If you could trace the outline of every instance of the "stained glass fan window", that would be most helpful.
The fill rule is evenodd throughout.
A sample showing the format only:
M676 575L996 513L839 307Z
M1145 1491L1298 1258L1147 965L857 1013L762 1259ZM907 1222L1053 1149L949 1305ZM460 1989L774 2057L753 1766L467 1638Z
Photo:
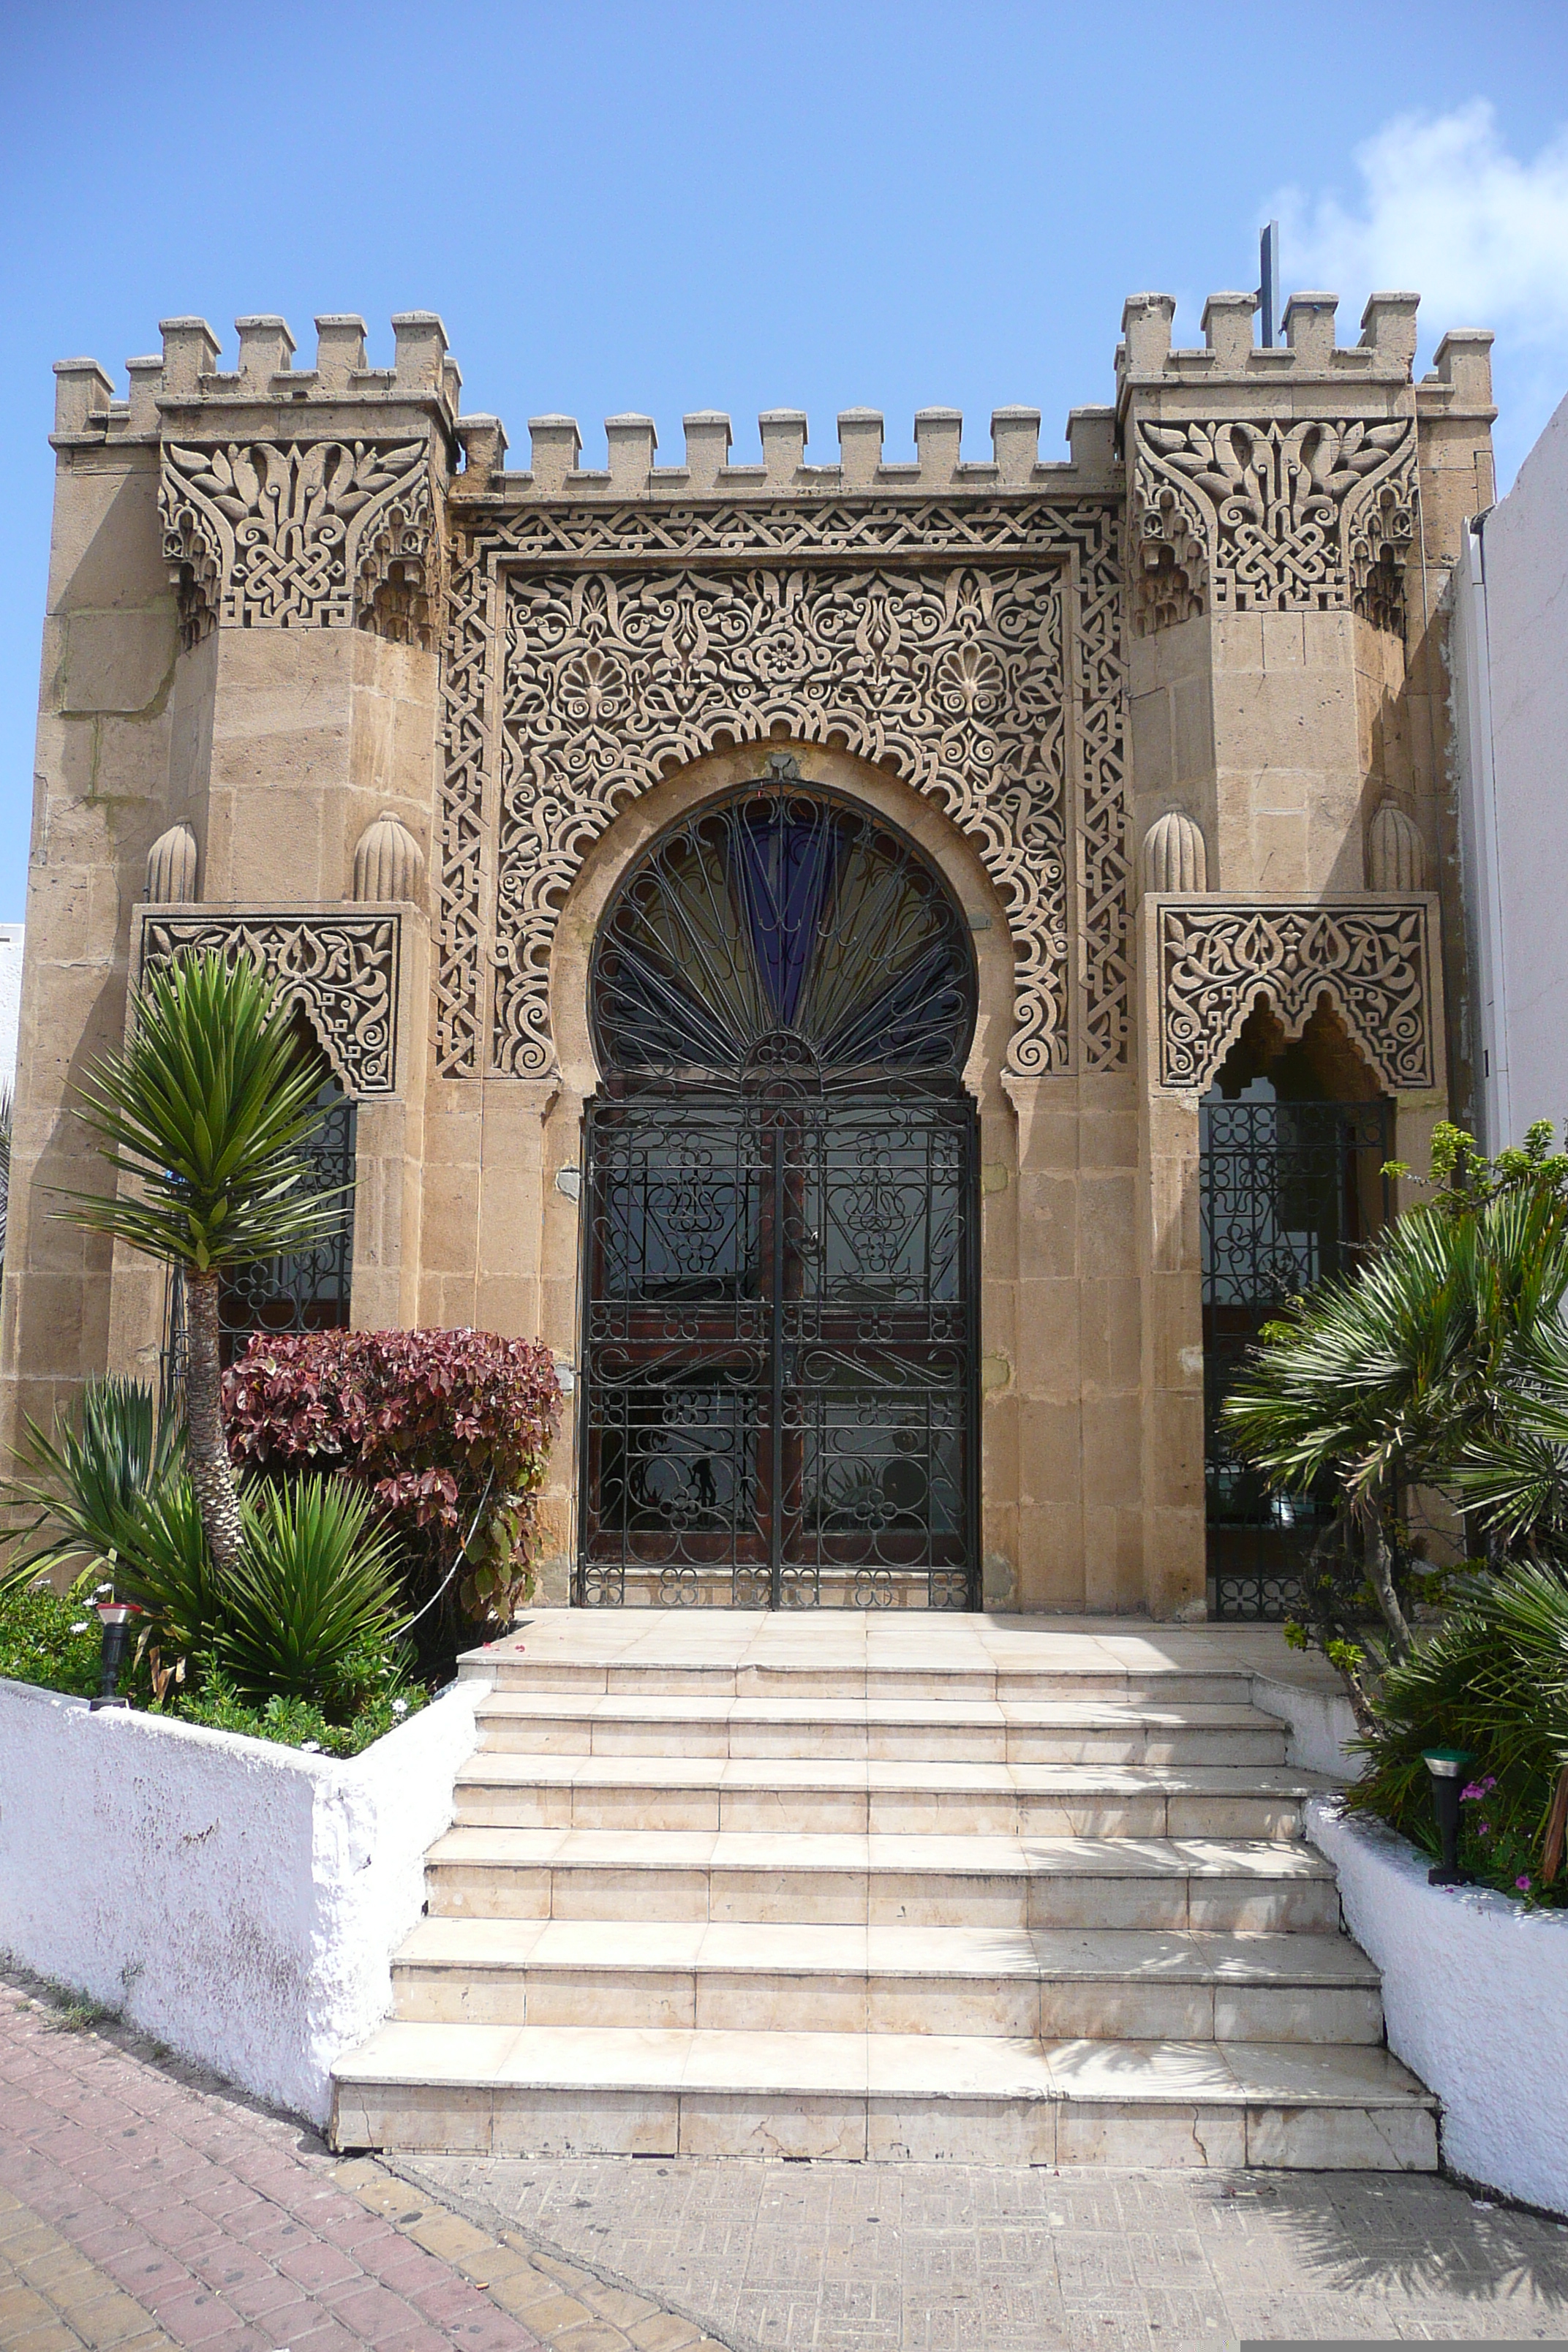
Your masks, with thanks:
M886 1076L958 1071L973 1025L973 960L962 915L943 886L901 838L866 813L790 788L760 789L698 814L667 836L623 889L600 932L593 994L600 1065L628 1078L678 1076L721 1086L785 1070L828 1091Z

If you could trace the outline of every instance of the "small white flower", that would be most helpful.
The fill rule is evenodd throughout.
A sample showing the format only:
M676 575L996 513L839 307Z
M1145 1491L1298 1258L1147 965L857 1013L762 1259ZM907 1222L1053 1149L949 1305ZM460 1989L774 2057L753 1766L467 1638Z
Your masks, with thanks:
M300 1744L301 1752L308 1753L321 1753L321 1743L314 1740L308 1740Z
M79 1634L89 1630L88 1625L88 1621L79 1621L71 1624L68 1631L73 1634Z
M101 1596L111 1594L114 1589L111 1582L104 1582L95 1588L95 1599Z
M408 1702L403 1698L395 1698L391 1703L391 1711L395 1716L401 1717L406 1714L408 1707Z

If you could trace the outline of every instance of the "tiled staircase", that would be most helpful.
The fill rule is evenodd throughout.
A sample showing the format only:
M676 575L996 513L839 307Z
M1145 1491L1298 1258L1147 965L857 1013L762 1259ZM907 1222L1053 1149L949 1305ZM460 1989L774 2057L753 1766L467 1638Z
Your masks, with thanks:
M523 1643L486 1654L479 1748L458 1779L455 1825L430 1852L428 1912L395 1960L395 2018L339 2068L333 2131L339 2146L530 2153L753 2154L847 2158L1433 2168L1436 2103L1384 2047L1377 1971L1343 1933L1331 1869L1300 1837L1301 1801L1321 1781L1284 1766L1284 1727L1254 1707L1244 1667L1171 1664L1161 1648L952 1618L850 1626L701 1615L631 1624L536 1620Z

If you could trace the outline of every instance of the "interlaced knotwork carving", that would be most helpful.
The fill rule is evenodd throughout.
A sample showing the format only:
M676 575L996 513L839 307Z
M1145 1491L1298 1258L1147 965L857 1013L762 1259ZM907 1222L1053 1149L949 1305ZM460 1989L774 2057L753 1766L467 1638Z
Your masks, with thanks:
M1133 473L1138 572L1134 593L1135 625L1142 635L1202 611L1356 610L1381 626L1403 625L1403 568L1414 532L1415 446L1414 421L1288 419L1138 423Z
M1426 1091L1436 1083L1432 1023L1430 904L1426 899L1359 899L1311 906L1274 903L1240 906L1184 898L1158 908L1162 1085L1199 1093L1208 1087L1259 995L1268 995L1288 1038L1299 1038L1322 996L1327 995L1391 1093Z
M480 1019L479 875L484 835L489 580L508 575L500 767L494 1067L520 1076L549 1067L547 967L558 911L588 845L624 804L677 765L729 743L767 740L774 728L885 762L933 796L973 838L1008 909L1018 961L1012 1066L1028 1074L1065 1066L1068 1055L1067 852L1070 807L1076 825L1089 1060L1115 1063L1126 1051L1126 917L1120 555L1115 511L1104 503L877 501L523 510L489 525L459 552L451 575L445 687L447 762L438 877L438 1063L447 1076L477 1072Z
M428 629L429 572L433 540L428 452L423 440L385 447L363 441L163 446L160 493L165 555L179 593L183 635L192 644L216 622L245 626L363 626L418 643Z
M279 911L146 916L142 931L141 970L184 951L221 950L246 955L284 985L288 1000L301 1005L344 1091L355 1098L390 1095L395 1090L395 1033L399 978L400 918L394 913L300 913Z

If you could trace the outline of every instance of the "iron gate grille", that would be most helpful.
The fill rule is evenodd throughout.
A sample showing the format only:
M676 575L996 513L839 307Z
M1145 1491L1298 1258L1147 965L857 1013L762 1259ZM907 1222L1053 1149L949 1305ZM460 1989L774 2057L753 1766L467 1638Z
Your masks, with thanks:
M1289 1614L1300 1597L1300 1570L1331 1508L1325 1496L1270 1496L1258 1473L1238 1460L1227 1444L1220 1407L1258 1331L1285 1300L1322 1278L1349 1272L1387 1213L1387 1183L1382 1172L1392 1148L1392 1104L1212 1100L1200 1104L1205 1493L1211 1614L1223 1619L1278 1619Z
M741 1606L883 1606L917 1597L934 1609L978 1606L974 1362L973 1106L958 1093L858 1100L597 1099L588 1108L578 1603L729 1601Z

